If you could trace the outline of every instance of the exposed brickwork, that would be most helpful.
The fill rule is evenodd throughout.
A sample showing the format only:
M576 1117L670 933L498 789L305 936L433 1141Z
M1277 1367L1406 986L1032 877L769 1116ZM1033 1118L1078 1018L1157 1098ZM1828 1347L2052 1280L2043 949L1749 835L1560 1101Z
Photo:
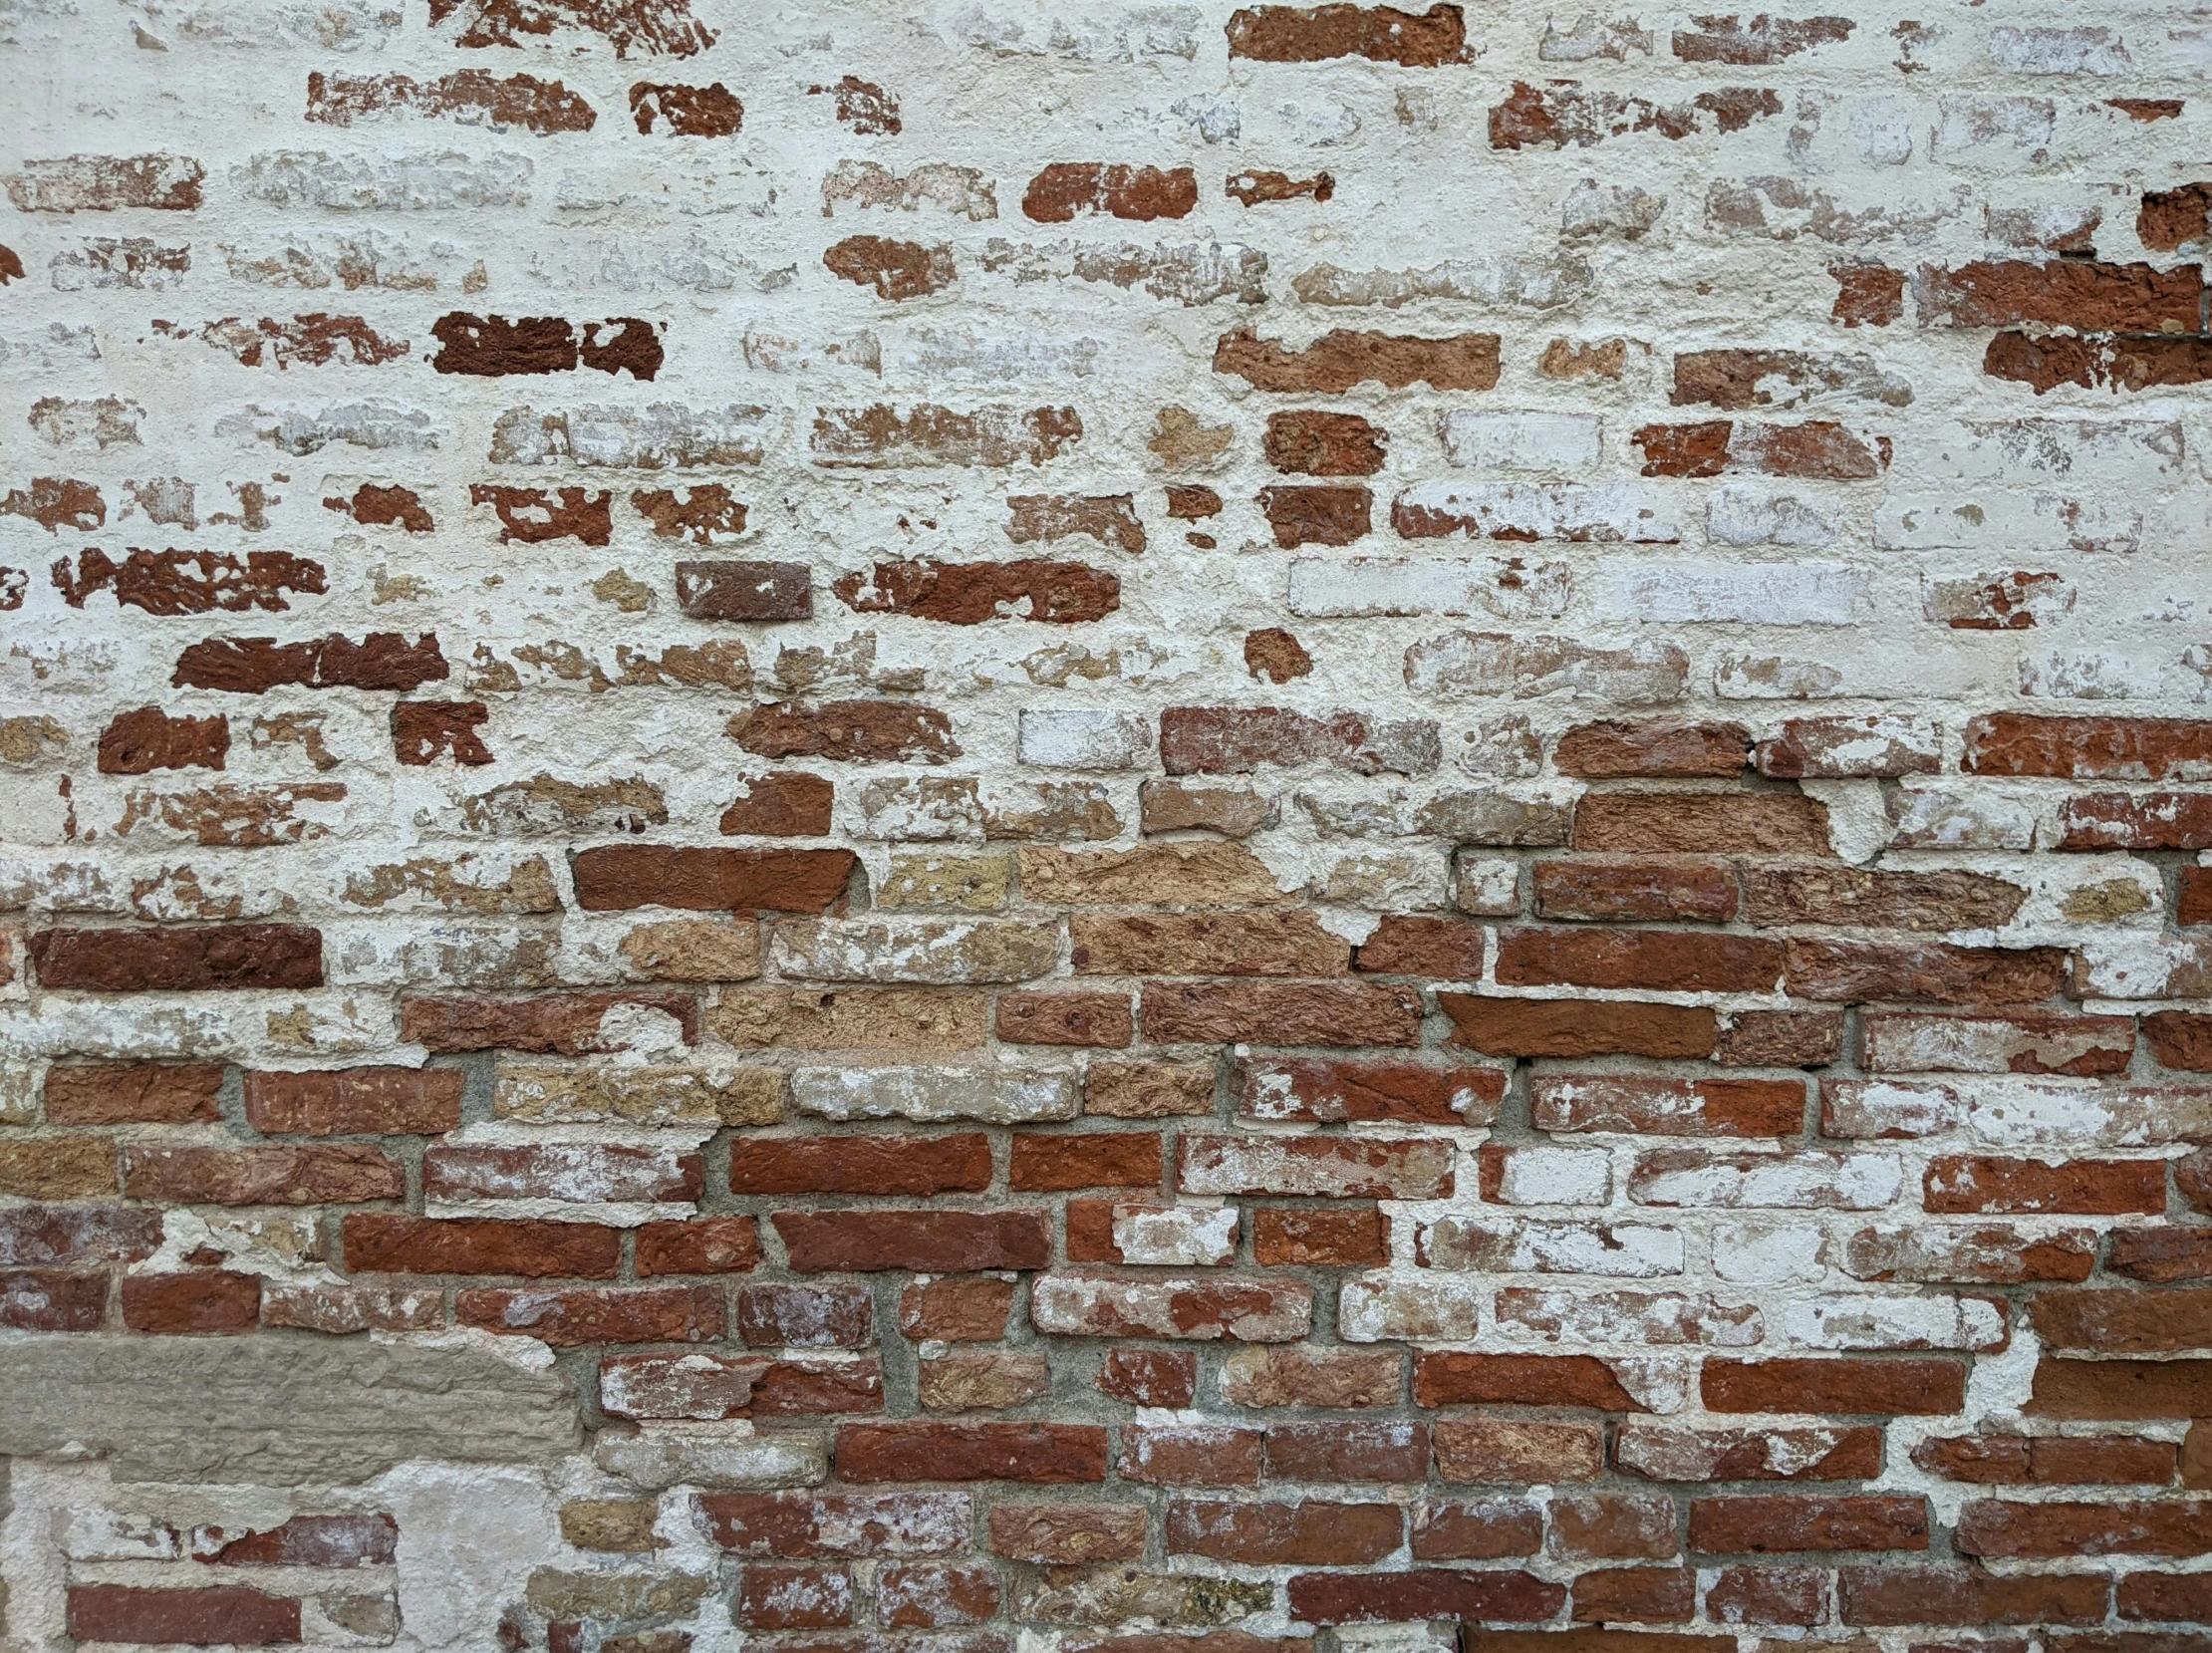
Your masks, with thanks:
M523 1653L2177 1653L2212 1637L2212 288L2204 5L1895 4L1715 12L1495 0L816 0L749 9L725 0L0 0L0 1647L353 1647Z

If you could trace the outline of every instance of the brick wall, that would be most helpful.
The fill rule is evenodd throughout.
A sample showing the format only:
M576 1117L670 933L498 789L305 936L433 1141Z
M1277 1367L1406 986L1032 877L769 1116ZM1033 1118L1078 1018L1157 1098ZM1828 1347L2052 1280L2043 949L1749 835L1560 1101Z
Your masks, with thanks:
M158 1644L678 1653L2182 1653L2211 1616L2212 1158L2212 614L2206 594L2212 14L2181 4L1856 4L1835 15L1437 6L660 0L4 0L0 49L0 1649Z

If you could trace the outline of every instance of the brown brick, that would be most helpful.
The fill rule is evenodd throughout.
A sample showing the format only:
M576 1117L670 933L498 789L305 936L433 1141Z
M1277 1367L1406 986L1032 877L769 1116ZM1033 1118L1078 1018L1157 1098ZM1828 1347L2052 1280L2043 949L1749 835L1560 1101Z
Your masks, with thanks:
M1705 1553L1927 1549L1929 1522L1925 1504L1918 1498L1857 1497L1726 1497L1691 1501L1687 1543L1692 1550Z
M1332 329L1301 350L1286 350L1279 341L1261 339L1246 327L1224 335L1217 344L1213 371L1243 378L1260 391L1300 394L1339 394L1369 380L1395 391L1420 382L1439 392L1482 391L1494 388L1500 376L1500 335L1474 333L1437 338Z
M1434 4L1424 13L1381 6L1334 3L1305 8L1271 4L1238 10L1227 25L1231 57L1277 63L1302 63L1354 57L1406 67L1438 67L1462 61L1466 45L1463 9L1455 4Z
M408 997L401 1001L401 1037L440 1054L495 1049L574 1056L609 1047L601 1044L601 1020L608 1012L629 1007L659 1011L677 1020L687 1043L696 1043L698 1024L697 1000L691 993L672 990L636 989L622 991L551 994L515 999L466 994Z
M836 1283L761 1282L740 1287L736 1300L735 1330L750 1347L795 1347L850 1348L866 1347L875 1341L873 1298L864 1285Z
M100 1331L105 1318L108 1284L105 1272L80 1273L57 1270L0 1270L0 1329L55 1332Z
M1099 1505L1034 1506L1001 1504L990 1512L988 1522L990 1551L1017 1561L1061 1565L1143 1559L1149 1525L1147 1512L1140 1507Z
M1606 1000L1509 998L1440 992L1437 1004L1454 1022L1452 1042L1496 1055L1522 1057L1582 1057L1617 1054L1696 1059L1712 1054L1717 1036L1716 1013L1707 1007Z
M1120 1348L1107 1351L1095 1383L1101 1393L1136 1406L1188 1409L1196 1397L1197 1363L1195 1354L1189 1351L1161 1351L1136 1348Z
M1107 1431L1097 1426L1018 1423L956 1424L952 1423L841 1424L835 1442L835 1471L842 1480L859 1483L926 1481L1000 1481L1039 1484L1060 1484L1104 1481L1107 1457Z
M0 1195L43 1201L59 1201L94 1196L113 1196L119 1189L115 1140L105 1136L71 1136L28 1139L11 1136L0 1138Z
M1495 1121L1506 1090L1507 1072L1482 1066L1435 1067L1409 1062L1380 1062L1323 1058L1293 1058L1274 1061L1240 1060L1233 1075L1238 1111L1247 1117L1278 1121L1479 1125ZM1440 993L1440 1001L1460 996Z
M30 936L27 947L43 987L109 992L142 990L190 991L320 987L323 983L322 941L319 931L299 925L236 924L154 930L121 928L44 930Z
M1374 1564L1403 1542L1404 1517L1395 1506L1387 1504L1334 1504L1311 1500L1300 1502L1226 1503L1178 1499L1170 1504L1165 1524L1168 1554L1193 1554L1235 1564L1328 1566ZM1507 1553L1532 1553L1531 1548Z
M1633 854L1725 854L1825 856L1830 853L1825 806L1813 798L1784 793L1677 792L1669 793L1588 793L1576 801L1572 845L1577 850Z
M951 1212L919 1213L775 1213L771 1218L795 1271L852 1270L910 1270L920 1272L961 1272L997 1268L1044 1268L1050 1256L1049 1226L1042 1214L1025 1210L990 1213Z
M1079 913L1070 916L1071 963L1077 973L1112 975L1254 975L1319 976L1345 973L1351 953L1350 944L1322 930L1310 912L1288 913L1105 914Z
M717 830L725 836L823 836L831 830L835 787L829 779L803 771L776 771L740 779L740 791L720 817Z
M2015 949L1961 947L1935 943L1886 943L1801 938L1788 942L1788 990L1800 997L1843 1002L1888 1001L1969 1004L2035 1003L2057 996L2065 980L2068 955L2062 948Z
M694 1342L721 1338L726 1326L719 1288L671 1286L592 1289L463 1290L454 1299L458 1324L531 1337L555 1347L574 1347L613 1343Z
M1257 1486L1261 1476L1263 1436L1260 1430L1204 1424L1181 1426L1124 1425L1120 1432L1121 1454L1115 1470L1123 1480L1145 1484L1179 1486Z
M1102 1048L1125 1048L1134 1041L1135 1022L1127 993L1037 990L999 993L995 1001L995 1033L1005 1043Z
M1360 982L1306 982L1298 983L1146 984L1142 993L1141 1025L1146 1038L1159 1043L1249 1043L1278 1045L1411 1046L1418 1043L1421 1008L1418 995L1410 990Z
M1637 722L1603 721L1574 726L1560 736L1552 758L1559 773L1586 778L1726 778L1740 775L1747 764L1751 742L1747 729L1737 723L1698 723L1667 719L1649 719Z
M67 1596L67 1633L81 1641L255 1646L298 1644L301 1639L301 1599L271 1595L243 1586L152 1588L104 1583L70 1584Z
M1501 933L1495 978L1503 985L1555 985L1687 991L1770 992L1780 983L1784 967L1783 945L1760 938L1667 931L1604 931L1563 928L1509 928Z
M43 1094L46 1122L59 1126L109 1125L131 1123L165 1124L211 1123L219 1117L215 1100L225 1072L221 1065L133 1063L56 1066L48 1069Z
M1706 1593L1706 1615L1720 1624L1812 1626L1825 1616L1827 1575L1822 1569L1787 1566L1745 1566L1723 1567Z
M833 583L834 593L854 612L904 615L927 621L966 626L1011 618L1063 626L1099 621L1119 609L1119 577L1079 562L1028 558L1001 562L951 563L920 560L874 564L871 572L846 574Z
M1386 460L1385 433L1359 414L1318 411L1294 411L1269 413L1263 440L1263 456L1277 471L1322 476L1365 476L1380 471Z
M1566 1601L1566 1588L1519 1570L1436 1569L1293 1574L1286 1583L1291 1618L1317 1624L1396 1622L1425 1619L1453 1619L1533 1624L1553 1618Z
M997 1341L1005 1336L1014 1288L1011 1281L986 1276L969 1278L955 1277L911 1284L902 1291L899 1313L900 1329L911 1338L953 1341Z
M124 1190L130 1198L176 1204L261 1205L340 1205L404 1200L408 1191L404 1165L373 1145L245 1146L233 1148L133 1144L125 1148Z
M934 708L899 701L849 700L817 703L775 702L732 717L725 730L744 750L775 760L803 757L852 762L946 762L961 755L948 716Z
M1962 1553L1988 1558L2031 1559L2133 1554L2177 1557L2201 1555L2212 1542L2212 1501L2149 1502L2020 1503L1990 1500L1968 1502L1961 1511L1954 1543Z
M1431 1426L1438 1472L1445 1482L1526 1485L1597 1480L1604 1469L1603 1434L1593 1425L1475 1419L1440 1419Z
M1813 925L1932 931L2000 928L2012 921L2029 894L2024 888L2001 879L1961 871L1884 872L1830 865L1814 867L1746 867L1741 874L1744 921L1760 928Z
M1277 546L1286 549L1311 544L1338 546L1351 544L1371 531L1372 495L1368 487L1356 485L1275 485L1262 488L1256 500L1269 524Z
M1420 976L1446 980L1480 980L1487 947L1484 926L1460 919L1386 916L1353 956L1353 968L1364 973Z
M1576 1623L1636 1622L1634 1623L1687 1623L1695 1614L1697 1573L1677 1568L1618 1567L1585 1572L1574 1580L1571 1616Z
M1537 915L1553 920L1727 922L1736 916L1740 897L1735 874L1727 863L1709 859L1670 856L1627 858L1545 858L1532 866Z
M1062 223L1071 221L1079 212L1140 221L1184 217L1198 204L1196 175L1189 166L1171 169L1090 162L1064 162L1047 165L1031 179L1022 197L1022 214L1036 222Z

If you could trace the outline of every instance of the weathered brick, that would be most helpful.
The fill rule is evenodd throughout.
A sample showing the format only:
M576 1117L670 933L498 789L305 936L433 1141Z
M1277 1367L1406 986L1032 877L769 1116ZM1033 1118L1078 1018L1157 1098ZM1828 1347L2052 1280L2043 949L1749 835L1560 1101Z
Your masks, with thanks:
M481 1219L435 1220L399 1215L351 1214L345 1219L343 1234L347 1271L454 1274L484 1274L613 1279L620 1253L619 1232L591 1225Z
M458 1069L415 1069L392 1067L290 1072L250 1071L243 1076L246 1120L257 1130L272 1135L439 1134L459 1126L465 1073Z
M217 1098L225 1072L220 1065L136 1063L57 1066L49 1069L42 1092L47 1123L60 1126L86 1126L134 1123L160 1124L210 1123L218 1119Z
M50 988L95 991L191 991L318 987L323 983L322 937L315 929L296 925L238 924L165 930L116 929L48 929L29 936L28 951L42 984Z

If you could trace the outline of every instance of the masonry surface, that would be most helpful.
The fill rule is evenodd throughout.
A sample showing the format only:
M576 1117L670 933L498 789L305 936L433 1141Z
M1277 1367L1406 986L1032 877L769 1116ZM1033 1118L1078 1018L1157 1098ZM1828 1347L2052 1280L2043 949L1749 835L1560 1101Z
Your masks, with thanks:
M1414 9L934 0L0 0L0 1651L206 1646L661 1653L2185 1653L2212 1629L2212 12L2154 0L1874 3L1782 15L1479 0Z

